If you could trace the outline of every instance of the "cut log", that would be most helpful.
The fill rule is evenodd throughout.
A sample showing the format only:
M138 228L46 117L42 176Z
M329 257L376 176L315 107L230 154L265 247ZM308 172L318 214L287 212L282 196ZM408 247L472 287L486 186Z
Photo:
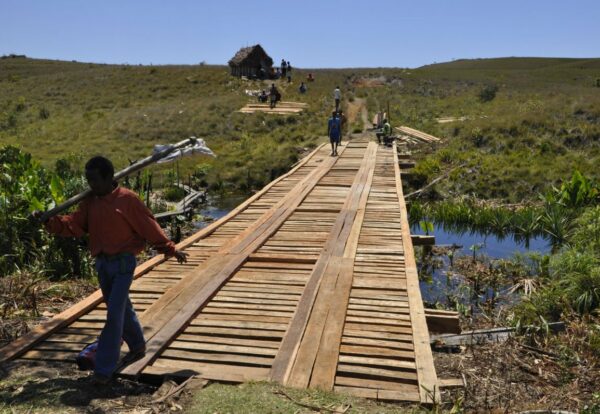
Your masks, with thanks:
M404 161L400 161L399 164L400 168L404 169L407 168L414 168L416 165L415 161L409 160L402 160Z
M414 246L431 246L435 245L435 236L431 235L411 235L411 239Z

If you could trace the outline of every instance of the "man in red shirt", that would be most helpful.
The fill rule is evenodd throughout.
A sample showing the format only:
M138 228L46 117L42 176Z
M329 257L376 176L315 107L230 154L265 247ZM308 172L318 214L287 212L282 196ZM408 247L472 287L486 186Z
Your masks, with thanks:
M96 354L94 378L96 383L105 384L109 382L117 366L120 352L121 338L127 343L130 351L124 359L127 363L143 357L146 349L142 328L129 298L129 291L136 265L135 255L144 249L146 242L150 243L160 253L164 253L166 257L176 257L179 263L187 262L187 254L175 249L175 244L167 238L150 211L134 192L118 186L114 179L114 168L110 160L98 155L86 162L85 173L92 195L82 201L74 213L50 218L45 224L46 229L52 233L68 237L81 237L89 233L89 245L95 264L101 290L107 306L107 316L105 325L100 335ZM39 218L42 213L36 212L34 216Z

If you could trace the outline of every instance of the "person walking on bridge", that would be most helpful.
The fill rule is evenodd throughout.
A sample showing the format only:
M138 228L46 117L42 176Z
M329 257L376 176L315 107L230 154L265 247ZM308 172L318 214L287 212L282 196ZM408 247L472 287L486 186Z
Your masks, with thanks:
M338 85L334 90L335 109L336 113L339 109L339 107L341 99L341 91Z
M328 135L330 140L332 151L331 156L338 156L337 149L341 134L341 124L340 120L336 111L333 111L331 117L328 121Z
M179 263L187 262L187 254L177 250L174 243L166 237L150 211L133 191L118 186L114 178L114 168L110 160L99 155L90 159L85 166L85 175L92 194L83 200L73 214L52 217L44 223L47 231L65 237L82 237L88 233L91 254L95 259L95 265L103 298L107 308L106 322L99 337L95 360L93 382L100 385L108 384L116 369L119 358L122 338L128 346L130 351L123 359L123 363L130 363L144 356L146 348L143 332L129 297L129 291L136 266L136 255L143 250L147 241L167 257L175 257ZM36 219L40 220L42 213L38 211L31 214Z

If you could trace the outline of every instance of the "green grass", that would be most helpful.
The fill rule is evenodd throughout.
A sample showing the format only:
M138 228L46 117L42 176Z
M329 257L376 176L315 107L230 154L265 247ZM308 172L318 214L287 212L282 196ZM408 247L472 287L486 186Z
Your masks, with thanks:
M294 414L319 412L318 406L323 408L320 412L331 412L326 409L342 412L350 405L347 414L359 413L380 414L425 412L414 406L383 404L368 400L353 397L340 393L325 392L316 390L303 390L286 388L274 383L248 383L235 386L214 383L195 395L193 403L185 411L191 414L212 414L216 413L249 414L259 413L264 414ZM315 408L309 408L300 404L304 404Z

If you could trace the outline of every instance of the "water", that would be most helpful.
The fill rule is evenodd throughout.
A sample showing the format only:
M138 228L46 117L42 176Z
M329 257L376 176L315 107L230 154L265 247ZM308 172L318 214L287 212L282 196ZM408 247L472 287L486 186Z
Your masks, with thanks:
M435 235L436 245L458 245L463 247L456 250L454 254L455 259L459 256L472 256L473 252L470 248L475 245L482 246L476 251L476 255L480 257L484 255L492 259L509 259L517 253L539 252L545 254L550 252L551 248L547 240L541 237L531 239L527 248L521 241L515 241L511 234L502 239L492 235L485 235L474 232L454 232L445 230L441 225L434 225L433 235ZM420 282L421 291L424 301L432 303L447 303L447 296L449 292L460 295L465 285L464 280L458 275L452 273L450 269L450 259L445 256L437 256L436 265L426 271L421 271L420 275L424 277L424 273L430 273L428 278ZM411 233L416 235L424 233L418 225L411 228ZM481 299L485 300L493 295L494 291L488 290Z
M199 229L206 227L210 223L219 219L225 216L240 204L250 197L249 195L239 194L209 194L207 198L206 204L203 205L199 212L203 217L209 217L211 220L205 220L195 223L195 226Z
M484 254L493 258L508 258L516 253L525 253L529 251L538 251L543 253L547 253L551 250L548 241L541 237L531 238L528 249L523 243L514 240L510 234L502 240L493 235L485 235L478 233L465 232L463 233L447 231L440 225L435 225L434 230L432 234L435 235L436 245L450 245L454 244L464 246L456 253L472 254L470 247L484 242L484 244L477 254ZM425 234L418 225L411 228L411 233L416 235Z

